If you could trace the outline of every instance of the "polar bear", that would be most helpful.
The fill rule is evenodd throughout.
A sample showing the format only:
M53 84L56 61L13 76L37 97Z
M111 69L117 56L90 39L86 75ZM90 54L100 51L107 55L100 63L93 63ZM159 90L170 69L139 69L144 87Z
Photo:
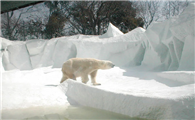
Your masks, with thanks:
M62 71L63 75L60 83L61 83L67 79L69 78L75 80L76 80L77 77L81 77L83 83L87 83L89 80L88 75L92 76L91 77L91 81L93 84L94 85L101 85L100 83L96 83L96 77L98 69L104 69L102 70L109 69L110 69L114 67L115 65L110 61L94 59L95 58L71 58L64 63L62 67Z

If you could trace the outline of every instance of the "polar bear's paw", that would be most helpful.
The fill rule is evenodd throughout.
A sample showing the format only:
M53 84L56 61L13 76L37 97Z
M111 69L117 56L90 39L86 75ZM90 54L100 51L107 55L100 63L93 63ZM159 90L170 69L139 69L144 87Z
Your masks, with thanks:
M94 86L101 85L100 83L93 83Z

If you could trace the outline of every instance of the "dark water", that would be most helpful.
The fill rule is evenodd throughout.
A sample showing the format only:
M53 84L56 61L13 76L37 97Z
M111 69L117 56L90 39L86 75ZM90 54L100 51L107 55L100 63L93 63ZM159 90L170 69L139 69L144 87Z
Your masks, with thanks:
M56 120L144 120L146 119L135 118L131 118L125 115L123 115L107 111L103 110L96 109L92 108L84 107L76 107L70 106L69 108L64 111L64 112L59 114L57 113L53 114L49 114L42 116L37 116L29 118L23 119L24 120L42 119Z
M144 120L142 119L134 118L130 118L130 117L125 115L119 114L116 113L103 110L96 109L92 108L84 107L72 107L71 105L71 107L67 109L68 115L69 113L68 120L83 119L94 120L98 119L105 120L114 120L112 119L117 120Z

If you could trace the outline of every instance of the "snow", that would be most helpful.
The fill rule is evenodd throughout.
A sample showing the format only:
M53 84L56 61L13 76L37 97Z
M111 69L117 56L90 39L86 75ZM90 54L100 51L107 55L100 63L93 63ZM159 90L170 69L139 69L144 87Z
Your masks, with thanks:
M158 73L158 77L159 76L166 79L171 79L171 80L179 82L185 84L193 84L195 81L194 80L195 72L193 71L170 71L168 72L162 72Z
M22 44L13 45L9 45L7 48L8 50L10 63L17 68L21 70L30 70L32 69L31 62L29 57L29 53L28 52L25 44L21 43Z
M2 86L2 117L9 119L17 118L20 119L57 113L58 114L63 114L69 108L70 104L101 109L104 110L122 114L127 116L151 119L182 119L193 118L194 92L194 83L184 83L159 77L161 73L148 72L141 69L123 68L116 67L109 70L98 70L97 82L103 83L101 86L93 86L90 82L86 85L82 83L79 77L77 81L69 80L59 85L61 77L61 72L60 68L55 69L53 68L47 67L45 68L40 68L28 71L6 71L2 73L3 77ZM187 77L185 71L182 73L172 74L174 78L178 75L186 77L184 79L192 80L189 76L193 77L194 77L194 73L190 73ZM64 117L68 117L67 113Z
M158 54L161 59L161 63L155 67L160 70L166 70L170 71L177 70L194 70L194 47L193 49L194 43L194 34L195 36L194 27L195 14L191 11L195 11L195 3L191 3L181 15L177 16L174 17L168 20L161 22L153 22L148 28L145 33L146 40L145 38L144 43L145 44L146 44L147 49L148 49L152 48ZM184 46L188 46L189 42L188 44L189 39L191 40L190 53L186 53L186 52L185 48L183 51ZM182 55L189 55L188 59L181 58ZM187 67L186 64L191 64L191 68L189 65ZM187 37L192 36L189 38Z
M111 23L109 23L108 29L106 33L98 37L101 38L106 38L119 36L124 34L116 27Z
M42 52L44 47L46 43L46 41L44 40L28 40L26 43L27 48L29 53L31 56L36 55Z
M54 56L52 56L54 51L57 40L58 39L51 39L53 40L49 40L45 46L41 59L39 62L37 66L42 67L44 67L51 66L53 63L52 57Z
M30 60L31 62L32 68L37 68L38 66L38 64L40 60L43 53L42 54L43 49L46 44L46 41L44 40L33 40L35 41L31 40L28 40L26 43L27 50L30 56Z
M194 36L190 35L186 37L185 42L183 49L182 56L181 54L181 59L179 64L180 64L178 69L181 70L190 70L194 71L195 66L194 62L195 64L195 55L194 48L195 44L194 39L195 41Z
M106 110L126 115L133 117L145 118L150 119L187 119L193 118L194 100L194 84L188 84L170 80L159 77L158 73L141 71L141 69L123 68L123 69L116 67L114 69L108 70L99 70L97 78L98 82L102 83L102 85L94 87L89 82L87 85L83 85L80 79L76 81L68 80L60 85L63 89L66 94L68 98L80 105L85 106ZM173 74L176 76L178 74ZM189 77L183 78L185 79Z
M145 51L145 55L141 65L146 67L147 68L151 69L149 70L155 69L155 67L161 64L161 62L160 58L157 53L153 50L149 49L146 49Z
M189 4L188 6L180 16L176 16L180 18L175 19L177 20L173 19L171 24L173 25L171 26L170 30L173 35L174 36L178 39L184 42L186 36L191 35L195 35L194 26L195 28L194 23L195 16L194 13L195 15L195 10L194 5L195 7L195 3L191 3L193 4Z
M66 36L58 38L54 38L49 40L29 40L24 42L18 41L10 41L1 37L1 57L2 95L2 118L7 119L17 118L18 119L44 117L48 119L56 116L71 119L72 114L79 114L80 111L68 113L70 107L74 106L95 108L112 112L134 118L159 119L194 119L194 78L195 74L194 69L194 61L195 57L194 50L194 24L195 16L194 12L195 4L190 4L182 14L163 22L155 22L150 25L147 30L139 27L125 34L120 31L110 23L107 31L105 34L98 36L82 35ZM62 64L68 59L73 57L90 58L88 57L112 61L117 67L107 70L98 70L97 81L101 83L101 86L94 86L89 82L86 84L81 83L80 77L76 82L70 79L60 84L60 80L62 76L61 69ZM99 112L93 117L97 118L103 113ZM97 110L90 110L91 113Z
M101 39L97 39L97 37L96 37L93 39L92 37L80 40L74 40L70 39L69 41L74 43L76 45L77 53L76 57L86 58L88 57L107 60L113 61L116 65L120 66L124 66L129 65L134 66L141 63L141 62L143 58L143 52L144 52L141 41L143 33L144 35L145 30L142 28L136 28L130 32L121 36L107 38Z
M58 40L56 46L54 47L58 49L55 49L53 54L52 59L54 64L53 65L54 68L61 68L61 67L64 62L65 61L66 61L71 58L76 57L76 53L77 53L75 45L69 42L63 40L63 39L59 39L61 40Z
M5 70L13 70L17 68L15 67L11 64L9 59L9 55L8 51L4 51L3 56L2 54L3 58L2 56L2 61L3 65L2 63L2 69Z
M59 81L55 79L60 79L61 75L61 74L60 70L54 70L52 71L48 69L50 68L39 68L41 69L37 69L30 71L17 71L3 72L2 75L2 109L3 109L2 113L2 117L4 118L11 119L15 118L19 119L28 117L32 117L37 115L41 115L53 113L53 111L57 112L61 112L66 109L69 104L67 101L67 97L65 96L63 92L62 92L56 87L59 83Z

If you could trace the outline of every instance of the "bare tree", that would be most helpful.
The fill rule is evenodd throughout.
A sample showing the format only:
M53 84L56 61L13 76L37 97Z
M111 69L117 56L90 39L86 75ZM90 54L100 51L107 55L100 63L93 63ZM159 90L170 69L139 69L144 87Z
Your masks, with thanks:
M185 1L165 1L164 5L162 9L162 15L165 16L166 19L169 19L170 17L178 15L182 12L183 12L183 11L187 6L189 3L187 0Z
M69 1L48 1L44 3L47 8L48 6L49 10L49 16L48 16L49 18L46 24L44 32L46 38L50 38L63 36L64 34L64 30L65 24L67 21L68 16L67 16L66 12L67 12L66 10L68 6Z
M146 28L147 29L150 24L154 21L156 21L168 19L173 16L179 15L186 7L189 3L187 0L185 1L176 1L178 0L170 1L153 1L147 0L145 1L137 1L133 2L133 6L137 8L138 8L137 13L137 17L141 17L144 21L144 28Z
M1 22L2 34L4 37L9 39L10 40L15 40L18 38L16 37L18 34L19 29L16 28L18 27L20 23L20 19L22 15L28 12L33 6L32 6L30 7L24 11L21 11L17 18L14 16L14 11L9 12L5 13L1 16Z
M20 12L15 12L13 11L2 15L2 33L4 37L13 40L19 39L21 40L25 40L29 38L49 38L62 36L67 35L71 35L80 33L83 34L99 35L104 33L107 29L109 21L112 23L125 33L137 27L142 27L144 22L143 22L142 18L136 17L136 13L137 9L132 7L132 2L128 1L69 1L47 1L42 4L41 8L45 6L44 10L47 10L47 13L43 13L39 14L37 10L40 9L40 5L37 9L33 6L24 9ZM19 13L18 17L14 14ZM35 14L31 14L32 10ZM33 9L29 9L33 7Z
M160 11L159 13L160 7L160 1L153 1L148 0L144 1L138 1L134 2L134 7L138 8L137 15L137 17L141 17L144 21L144 28L146 28L147 29L150 24L154 21L157 21L158 20L160 16Z
M21 40L32 39L42 39L44 38L44 34L43 33L45 25L42 20L42 18L37 16L36 18L32 18L25 21L26 20L21 20L21 21L18 26L17 28L18 30L18 36L17 38Z
M143 26L143 22L141 18L136 18L136 8L132 8L132 3L129 1L81 1L73 2L71 6L70 17L70 22L72 26L76 28L79 33L86 34L100 35L100 34L104 33L104 28L107 28L109 22L111 22L125 33L139 26Z

